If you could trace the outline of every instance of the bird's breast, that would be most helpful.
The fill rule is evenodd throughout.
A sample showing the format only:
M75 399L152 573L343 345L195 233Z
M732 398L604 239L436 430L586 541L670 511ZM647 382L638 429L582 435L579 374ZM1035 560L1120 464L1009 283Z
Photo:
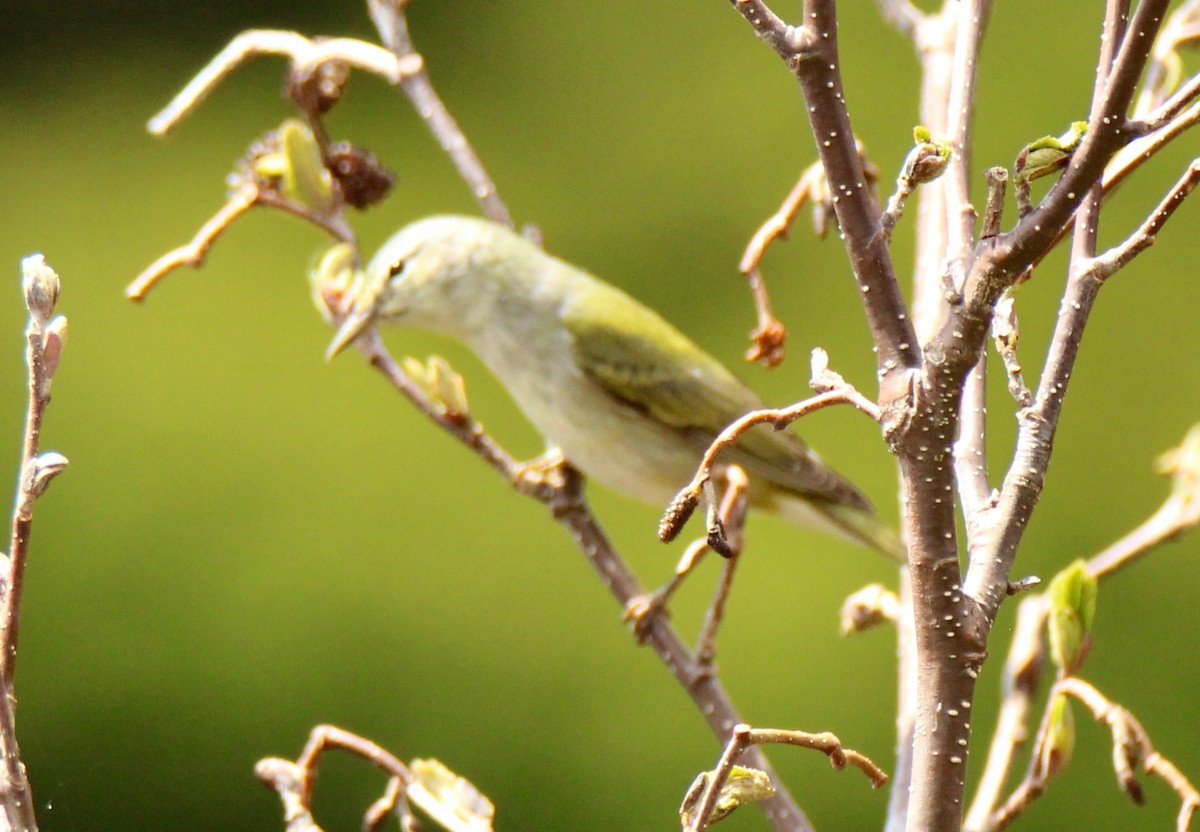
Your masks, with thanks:
M564 327L528 321L524 327L493 328L470 345L506 388L521 410L550 444L562 450L568 460L584 474L621 493L654 505L666 505L692 476L701 454L684 435L648 417L643 411L610 395L579 368L572 339Z

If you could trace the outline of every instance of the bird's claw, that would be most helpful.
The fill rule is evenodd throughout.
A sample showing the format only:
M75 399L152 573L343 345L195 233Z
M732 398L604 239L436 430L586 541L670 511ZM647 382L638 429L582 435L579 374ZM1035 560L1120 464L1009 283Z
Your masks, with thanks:
M565 481L565 469L568 463L562 451L556 448L551 448L542 455L520 464L515 470L512 476L512 484L516 489L525 493L533 493L545 488L556 489L561 488Z

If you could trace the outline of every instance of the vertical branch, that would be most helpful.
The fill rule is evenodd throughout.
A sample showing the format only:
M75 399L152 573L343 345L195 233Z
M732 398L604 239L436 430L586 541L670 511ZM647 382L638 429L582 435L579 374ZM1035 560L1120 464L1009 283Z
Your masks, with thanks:
M40 435L45 412L50 400L50 388L65 345L67 321L62 317L53 317L60 289L60 279L40 255L33 255L22 261L24 297L29 314L25 335L29 393L11 527L11 545L0 575L0 711L0 817L4 829L20 832L36 832L37 827L32 794L16 738L14 677L18 646L18 632L24 577L32 528L34 505L53 479L66 468L67 460L60 453L40 453Z
M994 534L968 576L967 592L982 603L991 618L1003 599L1009 572L1020 540L1041 491L1064 398L1086 324L1102 283L1085 265L1094 257L1102 191L1099 172L1081 203L1073 240L1068 278L1049 352L1032 406L1021 411L1019 435L1013 461L1005 477L995 519ZM1108 0L1092 107L1092 119L1107 106L1117 48L1126 55L1124 36L1129 0ZM1139 19L1151 0L1144 0L1138 9ZM1126 92L1124 112L1134 89L1131 85ZM1153 32L1134 38L1153 40ZM1042 213L1041 207L1030 217Z
M962 407L982 411L982 379L968 389L974 392L963 404L963 377L946 376L947 351L936 335L940 321L918 320L921 331L935 334L924 350L925 362L913 392L912 423L897 437L910 553L918 681L911 790L907 830L957 830L961 823L974 682L985 655L982 634L973 625L973 605L962 593L954 510L954 444ZM943 274L956 286L962 283L974 238L975 213L971 204L968 177L978 54L991 5L988 0L946 4L940 18L945 32L939 46L953 54L949 62L924 61L926 69L950 64L950 83L943 89L927 80L922 90L935 89L944 96L940 101L922 101L923 112L933 111L943 119L945 136L956 152L937 187L940 213L923 212L920 234L943 244L938 262L932 241L918 244L926 254L920 265L937 271L920 275L926 299L934 296L944 319L948 307L942 298ZM982 433L981 420L969 419L970 430ZM969 446L981 446L983 438L972 436Z

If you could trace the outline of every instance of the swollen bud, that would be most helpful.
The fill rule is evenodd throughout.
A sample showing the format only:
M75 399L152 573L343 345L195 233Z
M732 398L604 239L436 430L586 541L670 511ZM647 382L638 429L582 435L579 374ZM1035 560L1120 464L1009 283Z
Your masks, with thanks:
M46 262L43 254L34 254L22 259L23 289L25 302L32 318L40 326L49 321L55 310L61 287L60 279L56 272Z
M47 386L57 370L67 338L68 330L68 321L65 316L59 315L54 318L44 330L42 336L42 362L44 382Z
M902 175L913 185L924 184L935 180L942 175L953 154L950 143L933 139L928 129L919 125L913 129L914 146L906 158Z
M1051 656L1063 675L1072 675L1081 666L1090 646L1092 627L1095 615L1098 585L1096 577L1089 572L1085 560L1079 559L1052 578L1048 590L1050 607L1048 625Z
M40 454L31 461L28 475L27 486L30 493L36 497L42 495L49 486L50 482L68 466L68 459L62 454L53 451Z
M1049 706L1044 740L1039 750L1037 765L1043 778L1049 779L1067 766L1074 749L1076 732L1073 711L1068 696L1057 693Z

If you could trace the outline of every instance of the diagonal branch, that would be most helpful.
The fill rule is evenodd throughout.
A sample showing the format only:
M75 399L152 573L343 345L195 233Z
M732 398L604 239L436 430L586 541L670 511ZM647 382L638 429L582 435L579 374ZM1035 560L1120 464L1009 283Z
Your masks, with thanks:
M509 455L486 434L478 423L441 409L391 358L376 332L360 337L356 343L369 362L404 396L443 429L477 453L487 463L520 490L545 504L577 545L623 609L646 592L590 512L583 498L581 477L568 468L559 482L549 479L531 480L523 475L526 467ZM664 615L647 616L642 634L693 701L719 739L725 741L733 727L742 721L715 673L701 671L696 658ZM763 804L777 832L812 832L811 824L787 791L781 788ZM748 763L769 773L773 781L777 781L767 758L756 748L750 748Z
M513 220L492 179L456 121L437 93L428 75L423 57L415 51L404 14L409 0L368 0L369 12L385 45L394 54L398 65L414 67L412 71L400 74L394 81L409 98L414 108L456 167L487 217L503 225L514 227Z

